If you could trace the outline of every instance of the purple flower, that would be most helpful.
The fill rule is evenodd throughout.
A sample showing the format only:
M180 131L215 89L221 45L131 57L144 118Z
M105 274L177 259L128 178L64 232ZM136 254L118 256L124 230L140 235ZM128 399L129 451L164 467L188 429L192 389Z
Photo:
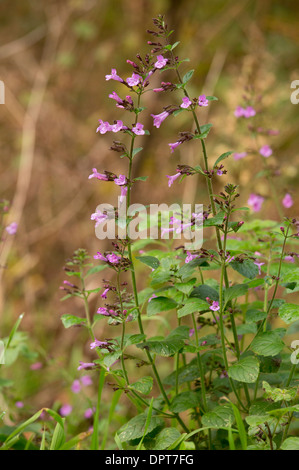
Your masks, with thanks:
M249 118L255 116L256 114L256 112L252 106L248 106L245 110L244 108L243 116L246 118Z
M156 68L160 69L164 67L166 65L168 61L169 60L165 58L161 55L158 55L157 58L157 60L154 65L155 65Z
M206 95L202 94L204 95L200 95L198 99L198 105L202 107L207 107L209 103L208 98L207 100Z
M83 370L90 369L94 367L96 365L93 363L87 363L80 361L79 362L79 367L77 369L78 371Z
M118 104L122 105L123 101L117 94L117 93L113 91L113 93L109 94L109 98L114 99Z
M237 106L237 107L234 112L235 117L240 118L240 117L244 117L244 108L240 107L242 106Z
M24 407L24 403L21 401L17 401L15 404L16 407L20 409Z
M284 258L286 262L289 262L294 263L295 261L294 257L290 255L286 256L284 257L286 258Z
M93 173L89 175L88 179L96 178L100 180L104 180L107 181L108 179L108 177L104 174L102 174L98 173L97 169L95 168L92 169Z
M18 224L16 222L12 222L11 224L7 226L5 230L6 230L8 234L13 235L17 232Z
M180 141L178 141L174 143L170 143L168 144L171 150L171 153L173 153L176 148L183 142Z
M149 303L152 299L157 298L157 295L155 294L153 294L148 300Z
M161 124L169 115L170 114L166 111L163 112L157 115L151 114L152 118L153 116L154 121L153 125L157 128L159 128Z
M61 416L65 417L71 414L72 410L72 406L67 404L63 405L60 409L59 412Z
M107 260L112 264L118 264L121 259L121 257L113 253L106 255Z
M121 186L121 196L119 198L119 204L121 205L123 202L126 196L128 189L128 187L126 186Z
M112 79L113 80L120 81L118 82L123 82L123 79L117 75L117 73L116 69L112 69L111 71L111 75L106 75L105 77L107 81Z
M94 410L92 408L88 408L84 413L84 417L87 419L91 418L93 416L94 412Z
M96 255L94 255L94 259L98 259L103 261L107 261L106 257L99 252L98 251Z
M134 73L133 72L132 77L127 78L126 82L127 82L128 85L132 87L138 85L142 79L138 74Z
M112 126L106 121L107 122L103 122L100 118L99 121L100 124L96 130L96 132L100 132L101 134L105 134L105 133L110 131L112 130Z
M117 185L121 186L126 184L126 176L124 175L119 175L119 177L114 179L114 183Z
M188 263L193 260L197 258L199 256L195 254L191 254L191 253L187 251L187 257L185 259L185 263Z
M90 376L86 375L84 376L82 376L80 380L82 385L85 386L89 386L93 384L93 382Z
M252 208L254 212L259 212L261 209L264 199L262 196L252 193L249 198L247 202Z
M187 97L183 97L182 100L182 104L180 106L181 108L185 108L185 109L189 107L192 103L192 101Z
M245 158L247 156L247 152L243 152L239 153L234 153L233 156L235 160L239 160Z
M90 344L90 349L94 349L98 347L102 348L106 348L104 347L108 346L108 342L104 341L105 342L94 339L96 340Z
M132 132L137 135L144 135L145 133L144 129L143 131L144 125L140 123L138 123L132 128Z
M269 145L265 145L260 148L259 152L263 157L267 158L271 156L273 152Z
M100 307L99 309L98 307L97 313L101 315L107 316L111 316L110 315L107 308L105 307Z
M79 380L74 380L74 382L72 384L71 388L72 392L76 394L80 392L81 390L81 385Z
M261 266L262 266L266 263L262 262L261 263L256 260L255 262L254 260L254 264L258 267L259 273L260 276L261 274Z
M125 127L123 123L121 120L117 120L116 123L110 126L111 128L110 130L115 133L120 131L121 130L126 129L126 125Z
M42 368L43 364L41 362L37 362L35 363L30 366L31 371L32 370L38 370Z
M283 199L282 203L285 208L289 208L293 206L294 202L291 195L288 192Z
M181 173L180 172L176 173L177 174L171 176L167 175L165 176L169 179L168 182L168 187L171 187L175 180L181 176Z
M109 288L106 288L102 294L101 293L101 297L104 299L107 299L107 293L109 292Z
M103 214L101 211L97 210L95 213L91 214L91 220L95 220L96 222L95 227L97 227L102 223L108 218L108 216L107 214Z
M220 309L219 302L217 301L213 301L211 307L210 305L210 310L215 311L219 311Z

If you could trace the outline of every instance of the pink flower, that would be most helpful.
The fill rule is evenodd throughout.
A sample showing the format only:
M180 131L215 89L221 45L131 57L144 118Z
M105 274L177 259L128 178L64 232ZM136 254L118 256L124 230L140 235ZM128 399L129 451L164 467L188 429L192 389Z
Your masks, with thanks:
M164 67L166 65L168 61L169 60L165 58L161 55L158 55L157 58L157 60L154 65L155 65L156 68L160 69Z
M248 118L252 117L256 115L256 112L252 106L248 106L243 112L243 116L246 118Z
M113 80L120 81L118 82L123 82L123 79L117 75L117 73L116 69L112 69L111 71L111 75L106 75L105 77L107 81L112 79Z
M72 406L67 404L63 405L60 409L59 412L61 416L65 417L71 414L72 410Z
M121 259L121 257L113 253L106 255L107 260L112 264L118 264Z
M102 294L101 293L101 297L104 299L107 299L107 293L109 292L109 288L106 288Z
M118 104L122 105L123 101L117 94L117 93L113 91L113 93L109 94L109 98L114 99Z
M100 341L95 339L95 341L90 344L90 349L94 349L98 347L102 348L108 346L108 343L105 341Z
M245 158L247 156L247 152L243 152L239 153L234 153L233 156L235 160L239 160Z
M258 261L254 261L254 264L258 267L259 273L260 276L261 274L261 266L262 266L266 263L261 262L260 264Z
M124 175L119 175L119 177L114 179L114 183L117 185L121 186L126 184L126 176Z
M198 99L198 105L202 107L207 107L209 103L210 102L206 99L206 95L202 94L204 95L200 95Z
M252 193L249 198L247 202L252 208L254 212L259 212L261 209L264 199L262 196Z
M108 121L104 122L101 120L99 120L100 125L98 127L96 130L96 132L101 132L99 133L104 134L112 130L112 126L107 122Z
M108 218L108 216L107 214L103 214L101 211L97 210L95 213L91 214L91 220L95 220L96 222L95 227L97 227L102 223Z
M42 368L43 364L41 362L38 362L33 364L30 366L31 371L32 370L38 370Z
M150 301L153 300L153 299L158 297L156 296L158 295L154 294L148 299L148 302L152 302Z
M104 180L107 181L108 179L108 177L104 174L102 174L98 173L97 169L95 168L92 169L93 173L89 175L88 179L96 178L100 180Z
M107 308L105 307L100 307L99 309L98 307L97 313L101 315L107 316L111 316L110 315Z
M240 107L242 106L237 106L236 110L234 112L235 117L240 118L240 117L244 117L244 108Z
M86 375L84 376L82 376L80 380L81 380L81 384L84 386L89 386L93 384L93 382L90 376Z
M21 401L17 401L15 404L16 407L20 409L24 407L24 403Z
M171 150L171 153L175 152L173 151L183 142L178 141L174 143L170 143L168 144Z
M138 74L134 73L133 72L132 77L127 78L126 82L127 82L128 85L132 87L138 85L142 79Z
M18 224L16 222L12 222L11 224L7 226L5 230L6 230L8 234L13 235L17 232Z
M144 129L143 131L144 125L140 123L138 123L132 128L132 132L137 135L144 135L145 133Z
M91 418L93 416L94 412L94 410L92 408L88 408L84 413L84 417L87 419Z
M182 100L182 104L180 106L181 108L185 108L185 109L189 107L192 103L192 101L187 97L183 97Z
M210 310L215 311L221 310L220 309L219 302L217 301L213 301L211 307L210 305Z
M96 255L94 255L94 259L98 259L103 261L107 261L106 257L99 252L98 251Z
M269 145L265 145L260 148L259 153L266 158L270 157L271 156L273 152Z
M85 363L81 361L79 361L79 367L77 369L78 371L83 370L90 369L94 367L96 365L93 363Z
M282 203L285 208L289 208L293 206L294 202L291 195L288 192L283 199Z
M80 392L81 390L81 385L79 380L74 380L74 382L72 384L71 388L72 392L76 394Z
M126 197L127 191L128 191L128 187L126 186L121 186L121 194L119 198L119 204L121 205Z
M175 180L181 176L181 173L180 172L176 173L177 174L171 176L167 175L166 175L169 180L168 181L168 187L171 187Z
M188 263L193 260L197 258L199 256L195 254L191 254L191 253L187 251L187 257L185 259L185 263Z
M295 261L294 257L290 255L286 256L284 257L286 258L284 258L286 262L289 262L294 263Z
M110 128L111 128L110 130L115 133L120 131L121 130L126 129L126 125L125 127L123 123L121 120L117 120L116 124L111 125Z
M157 128L159 128L161 124L169 115L170 114L166 111L163 112L157 115L151 114L152 118L153 116L154 121L153 125Z

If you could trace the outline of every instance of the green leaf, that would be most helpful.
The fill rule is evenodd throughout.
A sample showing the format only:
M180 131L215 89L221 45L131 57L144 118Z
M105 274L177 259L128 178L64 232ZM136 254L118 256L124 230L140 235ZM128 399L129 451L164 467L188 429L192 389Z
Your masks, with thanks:
M85 278L86 278L91 275L94 274L98 273L102 271L107 268L107 265L105 264L101 265L99 265L95 266L88 270L85 276Z
M193 298L194 297L199 298L205 301L207 297L214 301L219 301L219 294L217 290L205 284L203 284L193 289L189 298Z
M170 406L170 410L175 413L179 413L189 409L198 407L199 403L198 394L195 392L191 391L187 391L179 394L173 399Z
M246 322L251 323L255 323L265 319L267 316L268 315L264 312L253 308L254 309L249 309L246 313Z
M231 300L242 296L246 294L248 290L248 285L246 284L239 284L235 285L226 289L224 293L224 298L225 304Z
M233 152L231 151L224 153L218 158L214 164L213 168L214 168L222 161L230 156Z
M283 443L280 448L282 450L289 450L287 451L294 450L299 450L299 437L288 437Z
M184 339L189 336L189 327L185 326L180 326L171 332L166 339L162 340L150 340L141 344L138 344L137 347L143 349L145 348L148 349L154 353L166 357L172 356L185 346Z
M136 416L120 428L118 432L118 436L121 442L124 442L142 438L144 434L147 418L147 413L143 413ZM164 421L160 418L156 416L152 416L146 431L146 435L150 433L156 429L164 425Z
M175 428L164 428L156 437L155 441L154 442L154 446L151 448L154 450L163 450L167 449L178 440L181 436L180 432Z
M196 278L192 278L187 282L175 283L174 286L176 289L183 293L187 295L191 292L196 281Z
M62 315L61 319L63 324L66 329L71 327L73 326L77 326L86 323L86 319L78 317L73 315L65 314L66 315Z
M204 221L204 227L216 226L220 226L222 225L224 221L225 213L221 211L215 216L210 218L209 218Z
M178 369L178 381L179 385L183 384L184 383L193 381L200 377L200 371L197 365L195 364L189 364L186 366L184 366ZM176 382L176 371L175 371L165 378L163 382L167 385L175 386Z
M130 385L128 388L134 390L139 393L146 395L148 395L152 389L153 385L153 378L148 376L145 376L136 382L131 384Z
M289 324L299 320L299 305L296 304L286 303L279 307L278 313L280 317L285 323Z
M259 373L259 362L257 358L253 356L248 356L243 359L241 358L240 360L229 367L228 372L229 377L237 381L247 383L255 383L258 377Z
M297 390L296 388L284 389L277 388L273 387L273 388L265 381L264 380L262 386L265 391L265 398L268 399L272 400L274 402L284 401L287 402L294 400L297 394Z
M185 84L192 78L194 71L195 70L191 70L189 71L184 75L183 79L183 83Z
M267 331L255 337L251 344L250 349L254 352L262 356L275 356L280 353L283 349L285 345L278 334L274 331Z
M143 148L141 147L137 147L139 148L135 148L132 153L132 157L135 157L139 152L143 150Z
M156 257L152 256L139 256L141 257L136 257L136 259L140 260L140 261L153 269L157 269L160 265L160 262Z
M147 315L150 316L158 314L158 313L170 310L176 308L177 304L177 302L167 297L156 297L158 298L154 298L148 303L147 310Z
M202 424L204 427L215 428L231 427L234 421L234 413L232 407L228 404L224 404L226 405L218 406L212 411L207 413L202 416Z
M209 309L209 305L206 301L196 298L188 298L184 306L178 310L178 319L196 312L203 311L208 311Z
M252 260L244 260L243 262L237 261L233 261L229 263L229 267L230 265L234 270L238 272L245 277L249 279L254 279L259 273L258 267L256 266Z

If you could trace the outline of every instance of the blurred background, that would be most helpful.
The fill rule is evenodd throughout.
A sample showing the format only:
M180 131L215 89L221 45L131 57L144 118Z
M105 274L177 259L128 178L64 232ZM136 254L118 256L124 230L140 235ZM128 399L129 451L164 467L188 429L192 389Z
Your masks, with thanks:
M295 202L293 208L286 211L286 215L298 216L298 142L299 107L290 103L291 81L299 78L298 46L299 42L298 16L299 3L291 0L241 0L213 0L113 0L15 1L2 0L0 4L0 79L5 83L5 105L0 105L0 197L11 201L10 221L19 222L18 234L7 241L1 255L1 265L7 265L7 269L1 269L1 304L0 337L6 336L18 315L25 312L22 328L30 336L30 350L23 349L24 360L15 364L13 374L18 383L17 392L25 398L26 406L33 410L57 400L65 401L63 384L74 378L78 361L84 348L88 358L88 345L81 329L64 330L59 319L62 313L83 314L83 306L74 300L62 304L60 286L64 278L63 265L78 247L86 248L90 254L110 248L110 244L96 239L90 215L101 202L115 204L118 192L114 185L87 180L92 168L125 174L127 162L109 149L113 136L95 134L98 120L126 119L125 114L107 96L113 91L123 93L117 82L105 82L105 76L114 67L121 76L128 77L133 72L125 59L135 60L136 53L143 55L149 51L147 29L152 29L152 18L164 13L171 29L175 30L172 42L181 41L176 51L180 58L189 58L181 70L196 69L189 89L191 96L214 95L220 99L201 111L201 123L213 122L213 127L208 140L208 154L213 163L221 153L231 150L238 152L250 151L253 146L244 123L237 122L234 113L236 106L243 103L243 96L249 86L260 114L260 125L280 131L278 136L261 138L261 144L269 144L275 151L270 164L278 167L276 184L280 199L289 191ZM180 104L180 94L145 94L144 105L148 107L142 121L152 134L138 139L144 150L135 160L135 175L149 175L148 181L135 186L133 201L143 203L172 202L207 203L204 181L189 178L169 189L165 175L175 174L176 164L197 164L202 162L197 144L185 143L171 155L167 143L176 141L178 131L192 130L188 112L172 118L158 130L152 126L151 113L158 114L168 104ZM226 161L227 175L217 179L215 189L219 192L227 181L240 185L241 205L245 205L251 191L262 194L266 199L260 217L278 218L266 180L254 177L262 168L260 160L250 153L246 159ZM30 371L30 364L38 360L43 363L43 369L38 372ZM61 377L60 365L70 370L70 377ZM158 87L161 76L155 73L152 84ZM92 298L93 312L97 307L97 298ZM102 281L100 275L93 282L96 287ZM139 275L140 288L144 286L144 278Z

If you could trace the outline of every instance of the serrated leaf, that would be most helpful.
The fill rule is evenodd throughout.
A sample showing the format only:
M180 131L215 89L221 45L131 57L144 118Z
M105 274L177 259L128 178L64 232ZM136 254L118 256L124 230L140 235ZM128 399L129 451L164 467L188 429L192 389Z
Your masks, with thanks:
M165 428L157 435L154 443L153 450L163 450L167 449L178 440L181 436L180 432L175 428Z
M280 448L280 450L289 450L287 451L294 450L299 450L299 437L288 437L283 443Z
M242 296L246 294L248 290L248 285L246 284L237 284L233 286L226 289L224 293L224 296L225 304L231 300Z
M233 152L231 151L223 153L219 158L218 158L214 164L213 168L214 168L222 161L230 156Z
M140 256L135 258L138 259L140 261L153 269L157 269L160 265L160 262L156 257L152 256Z
M225 427L231 427L234 421L234 413L232 407L227 404L222 406L217 406L214 410L207 413L202 416L202 425L205 427L216 428L214 429Z
M280 353L283 349L285 345L278 334L274 331L267 331L255 337L251 344L250 349L254 352L262 356L275 356Z
M243 262L235 261L230 262L229 264L232 268L233 269L238 272L245 277L249 279L254 279L259 273L258 267L256 266L252 260L244 260Z
M187 295L191 292L196 281L196 278L193 278L186 282L176 283L174 285L175 288L181 292Z
M136 382L131 384L130 385L128 388L136 391L137 392L142 394L145 395L149 394L152 389L153 385L153 378L148 376L145 376Z
M285 323L289 324L299 320L299 305L296 304L286 303L279 307L279 308L278 312L279 316Z
M136 416L123 426L119 430L117 434L121 442L124 442L142 438L144 433L147 419L147 414L146 412ZM145 435L147 435L156 429L164 425L164 421L160 418L156 416L152 416L146 431Z
M175 413L180 413L191 408L195 408L198 407L199 403L198 394L195 392L191 391L187 391L179 394L175 396L171 403L170 408L171 411Z
M257 358L253 356L249 356L242 359L242 358L237 362L230 366L228 370L228 374L232 379L240 382L249 383L255 383L258 377L259 373L259 362Z
M62 315L61 319L63 324L66 329L71 327L73 326L77 326L81 324L85 324L86 323L86 319L78 317L73 315L65 314L66 315Z
M193 298L195 297L204 300L208 297L212 300L214 301L218 301L219 299L219 294L217 290L205 284L203 284L193 289L189 298Z
M150 316L158 314L158 313L170 310L176 308L177 304L178 303L174 300L167 297L164 297L160 296L162 297L157 297L152 299L148 304L147 309L147 315Z
M200 299L194 298L188 298L184 306L178 310L178 318L182 318L183 317L199 311L205 310L205 311L209 310L209 304L205 301Z

